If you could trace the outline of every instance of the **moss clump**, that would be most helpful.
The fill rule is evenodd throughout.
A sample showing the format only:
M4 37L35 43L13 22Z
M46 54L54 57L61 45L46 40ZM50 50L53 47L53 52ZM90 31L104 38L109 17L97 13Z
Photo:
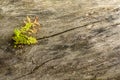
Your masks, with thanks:
M19 45L28 45L37 43L37 39L31 35L35 33L36 33L38 28L36 28L40 26L38 22L38 20L36 17L35 19L32 23L31 19L28 17L27 16L27 21L23 21L25 22L25 26L21 27L21 29L14 29L14 36L12 38L14 41L14 47L17 47Z

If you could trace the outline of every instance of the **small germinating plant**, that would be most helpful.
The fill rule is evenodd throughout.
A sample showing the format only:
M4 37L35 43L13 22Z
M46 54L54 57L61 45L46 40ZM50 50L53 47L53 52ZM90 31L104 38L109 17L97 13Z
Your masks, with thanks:
M25 21L24 22L24 26L23 26L20 28L18 28L14 29L14 34L12 38L14 43L14 46L15 48L20 46L21 45L27 45L36 44L37 42L36 36L35 38L33 35L34 34L36 34L40 26L39 22L38 21L38 17L36 17L33 21L30 19L31 18L27 16L27 20Z

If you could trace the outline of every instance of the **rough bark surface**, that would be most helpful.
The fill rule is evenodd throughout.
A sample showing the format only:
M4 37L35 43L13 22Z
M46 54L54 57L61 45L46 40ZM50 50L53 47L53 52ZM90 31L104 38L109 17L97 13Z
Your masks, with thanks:
M0 80L120 80L120 8L118 5L120 2L119 0L110 1L108 0L53 0L0 0ZM11 47L11 37L13 33L14 28L22 26L23 19L25 19L27 15L32 17L38 16L40 24L41 24L41 28L37 35L36 35L38 40L38 44L29 46L25 46L21 49L15 49Z

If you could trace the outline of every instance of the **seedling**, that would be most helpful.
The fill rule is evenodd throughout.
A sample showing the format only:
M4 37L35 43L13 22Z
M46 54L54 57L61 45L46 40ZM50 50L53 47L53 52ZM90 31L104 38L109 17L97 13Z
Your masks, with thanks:
M33 22L27 15L27 21L24 21L25 25L19 29L14 29L14 36L12 38L14 42L14 47L17 47L21 45L27 45L36 44L38 42L37 39L33 36L31 35L37 33L38 29L39 29L40 25L38 21L38 20L37 16L34 20Z

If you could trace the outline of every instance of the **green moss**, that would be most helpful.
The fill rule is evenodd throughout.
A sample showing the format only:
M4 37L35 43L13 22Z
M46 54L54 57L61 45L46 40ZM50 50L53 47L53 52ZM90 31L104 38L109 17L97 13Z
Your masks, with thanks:
M36 44L37 43L37 39L35 37L31 36L30 34L33 34L29 32L34 29L33 28L35 24L34 24L35 23L30 21L30 18L29 17L27 17L28 22L25 23L25 26L21 27L21 29L14 29L14 36L12 38L14 40L14 47L17 47L18 45L30 45L30 44ZM29 34L30 33L30 34Z

